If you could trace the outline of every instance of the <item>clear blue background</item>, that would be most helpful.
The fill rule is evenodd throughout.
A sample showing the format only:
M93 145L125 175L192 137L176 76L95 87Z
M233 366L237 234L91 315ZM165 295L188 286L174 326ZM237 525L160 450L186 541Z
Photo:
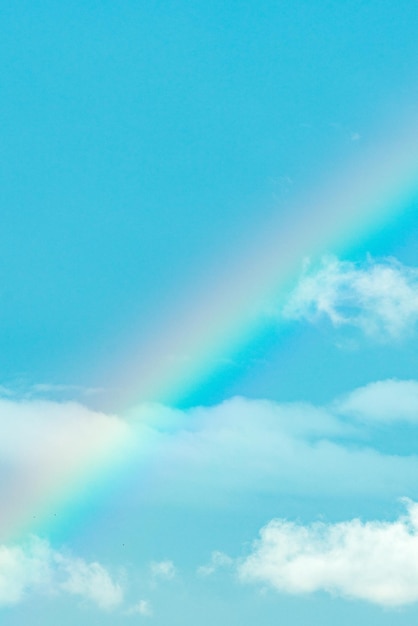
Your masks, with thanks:
M0 383L23 390L37 383L111 387L107 365L130 351L139 351L149 336L156 311L170 321L170 307L223 265L250 233L266 224L273 213L285 216L290 200L326 178L335 163L355 158L362 145L381 133L381 121L399 123L398 114L415 110L418 92L418 9L414 0L361 0L141 1L136 0L44 2L24 1L0 4L0 118L1 140L0 187ZM184 587L155 592L161 608L152 621L157 625L268 624L410 624L417 620L416 608L393 614L365 604L321 596L305 599L271 595L264 597L227 579L207 584L195 579L194 569L217 547L237 553L273 515L285 515L310 521L323 511L332 519L394 514L387 502L378 501L274 498L208 512L138 503L130 509L122 489L115 501L92 505L94 512L67 535L78 553L116 565L125 559L120 547L121 532L130 547L129 561L141 563L169 556L184 567ZM322 402L369 381L391 377L413 378L417 370L416 346L363 345L361 351L341 352L327 329L298 326L278 331L272 323L254 345L245 347L233 366L225 368L183 400L186 405L217 402L231 395ZM102 615L63 600L36 599L2 614L4 626L63 624L119 624L119 617ZM389 226L353 247L351 259L392 254L408 265L418 265L418 224L413 203L407 220ZM56 531L56 542L66 540L65 533ZM100 406L100 396L88 400Z

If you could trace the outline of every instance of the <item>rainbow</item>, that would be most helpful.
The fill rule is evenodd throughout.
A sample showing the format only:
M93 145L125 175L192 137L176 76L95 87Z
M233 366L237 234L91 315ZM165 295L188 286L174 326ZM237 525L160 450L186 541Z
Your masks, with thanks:
M401 217L411 200L418 191L418 125L410 123L391 137L375 143L373 149L364 150L357 161L330 172L328 183L291 205L285 216L276 217L253 237L251 244L240 250L222 274L213 276L172 307L169 322L162 318L138 356L123 355L113 367L122 374L114 375L115 387L123 389L122 396L116 399L120 414L138 415L145 400L174 404L213 372L228 357L242 346L256 339L265 322L265 310L282 298L300 270L303 257L315 258L327 251L342 254L392 219ZM73 516L78 493L87 494L101 481L107 481L129 447L129 437L110 439L98 437L75 463L70 463L58 476L59 480L51 480L50 476L41 477L32 487L26 485L27 495L16 508L11 502L7 526L3 535L7 538L49 525L39 525L39 520L51 519L52 511L60 510L60 518L67 509Z
M265 312L284 297L300 272L303 260L308 257L314 260L324 253L345 254L354 245L394 218L400 218L418 190L418 127L416 123L400 130L391 138L377 142L353 162L330 174L330 182L289 206L286 215L281 214L253 235L251 245L238 249L238 254L221 275L209 276L205 284L186 293L187 298L171 307L168 320L164 318L136 357L124 355L116 368L123 374L110 377L122 391L115 404L119 412L148 400L174 404L211 374L241 347L256 339L266 320Z

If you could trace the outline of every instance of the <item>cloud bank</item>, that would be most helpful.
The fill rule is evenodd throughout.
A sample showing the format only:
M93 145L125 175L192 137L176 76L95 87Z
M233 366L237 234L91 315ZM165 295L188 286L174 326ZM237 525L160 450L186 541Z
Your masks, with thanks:
M413 427L417 423L418 381L385 380L363 386L321 408L307 403L281 403L236 397L212 407L177 410L158 405L142 405L126 419L89 410L75 403L0 400L0 500L3 504L1 519L16 520L29 514L46 492L49 496L52 479L58 482L67 474L82 469L86 458L104 444L112 449L129 439L131 455L127 462L129 474L136 483L145 458L149 464L147 496L160 502L204 506L230 505L231 495L247 498L254 494L331 495L335 497L350 495L391 498L403 495L418 498L418 455L389 454L373 445L373 434L383 425L388 428L402 421ZM338 524L316 524L305 526L282 520L274 520L264 528L250 556L238 566L241 580L264 583L289 593L306 593L321 590L395 607L418 599L418 532L418 505L409 503L407 515L392 523L351 521ZM18 603L31 592L70 594L94 602L99 608L111 610L123 603L123 590L100 563L91 563L54 550L45 542L35 539L25 548L0 546L0 605ZM176 576L175 564L168 560L151 562L149 569L150 580L169 580ZM209 576L219 569L232 567L229 556L215 551L210 562L197 570L200 575ZM144 615L151 610L148 604L137 604L134 612Z
M137 488L139 497L159 502L206 506L227 506L231 496L243 498L252 493L308 495L366 495L372 497L395 498L402 494L413 498L418 497L418 454L396 453L396 444L391 441L390 453L373 437L383 424L387 430L401 420L413 427L418 423L418 381L379 381L358 389L326 406L317 407L307 403L284 403L235 397L216 406L177 410L159 405L142 405L126 419L95 412L75 403L0 401L0 498L1 502L0 531L5 541L21 525L28 524L34 515L51 510L51 498L62 493L71 481L89 481L93 470L92 459L98 454L107 473L112 468L112 457L119 452L117 469L121 476L135 477L137 486L146 464L148 488L143 493ZM157 566L153 576L171 576L172 570L168 562Z
M162 429L158 432L158 406L148 408L154 416L141 413L138 421L143 429L147 421L153 424L155 462L150 473L150 497L166 502L195 502L198 493L200 505L222 505L229 501L230 496L245 497L252 493L307 495L365 495L375 498L395 498L402 494L412 497L418 496L418 456L390 453L379 447L373 447L373 435L379 424L377 417L378 407L374 407L370 401L363 413L352 416L352 406L356 396L348 396L327 407L320 407L299 403L280 403L236 397L216 406L190 410L185 412L173 411L172 419L176 424L176 432L164 432L164 424L169 418L169 410L165 408ZM391 381L380 383L388 397L397 392L397 385ZM387 422L387 413L382 415L382 423Z
M306 526L280 519L273 520L261 530L260 537L254 544L252 553L238 565L238 573L241 581L271 586L278 591L291 594L305 594L321 591L354 599L365 600L382 606L395 607L418 602L418 503L408 502L407 514L392 522L369 521L363 522L357 519L333 524L327 524L319 522Z

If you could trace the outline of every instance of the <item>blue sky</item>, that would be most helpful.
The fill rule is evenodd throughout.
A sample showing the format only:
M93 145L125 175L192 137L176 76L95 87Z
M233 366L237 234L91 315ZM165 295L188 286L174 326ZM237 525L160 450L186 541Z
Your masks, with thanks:
M5 626L148 623L156 626L234 624L410 624L418 617L418 455L415 444L418 425L417 324L418 318L418 150L404 161L417 175L405 193L390 194L382 176L382 209L352 207L345 197L362 198L357 176L368 157L391 160L397 134L416 136L418 77L418 15L414 2L356 1L132 2L27 2L2 4L0 26L2 160L0 170L1 207L0 422L0 609ZM348 181L328 215L336 216L334 236L321 235L321 198L342 179ZM263 253L278 238L272 261L281 277L263 300L252 276L274 275L275 267L262 270ZM234 335L234 318L226 324L228 302L243 301L236 320L237 338L210 348L218 327ZM164 385L183 368L189 375L171 403ZM280 254L290 222L295 255ZM181 345L196 326L206 343ZM246 306L253 323L256 332L245 327ZM307 230L316 231L310 245L304 245ZM402 185L402 169L393 184ZM352 229L343 227L356 214ZM149 373L154 386L143 383Z

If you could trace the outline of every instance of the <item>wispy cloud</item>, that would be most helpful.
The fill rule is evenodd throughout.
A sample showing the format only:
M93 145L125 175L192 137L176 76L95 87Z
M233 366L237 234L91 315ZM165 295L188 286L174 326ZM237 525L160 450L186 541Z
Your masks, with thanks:
M392 522L373 521L363 522L357 519L333 524L319 522L306 526L281 519L274 520L261 530L260 538L254 543L252 553L238 565L239 578L244 582L259 583L270 586L281 592L293 594L304 594L321 591L352 598L360 599L384 606L400 606L418 601L418 503L409 502L407 514Z
M334 406L337 411L360 420L378 423L408 422L414 424L418 424L418 382L413 380L398 380L390 379L388 380L374 382L353 391L342 399L336 401Z
M123 599L123 594L122 587L113 581L106 569L98 563L87 563L81 559L71 559L61 556L56 556L55 560L61 569L65 571L66 576L66 580L60 584L60 589L70 594L83 596L96 604L99 608L107 610L113 609L121 604Z
M232 558L226 554L220 551L214 551L211 556L209 563L208 563L197 568L197 574L200 576L209 576L221 569L229 568L229 567L233 566L234 562Z
M38 395L52 397L50 396L69 394L69 395L88 396L100 394L105 392L105 389L100 387L87 387L79 385L66 384L37 383L29 387L28 393L35 396Z
M176 568L173 562L169 560L164 560L166 561L152 562L151 561L150 568L151 575L154 580L171 580L176 576L177 572Z
M140 615L144 617L152 617L154 613L151 605L149 601L142 599L136 604L126 610L125 614L130 616L133 615Z
M366 335L382 340L400 338L413 329L418 319L418 269L405 266L392 258L377 263L370 259L362 265L347 261L341 261L334 257L323 258L321 266L313 271L306 270L283 310L283 315L290 319L316 321L322 317L328 318L334 326L350 325L360 328Z

